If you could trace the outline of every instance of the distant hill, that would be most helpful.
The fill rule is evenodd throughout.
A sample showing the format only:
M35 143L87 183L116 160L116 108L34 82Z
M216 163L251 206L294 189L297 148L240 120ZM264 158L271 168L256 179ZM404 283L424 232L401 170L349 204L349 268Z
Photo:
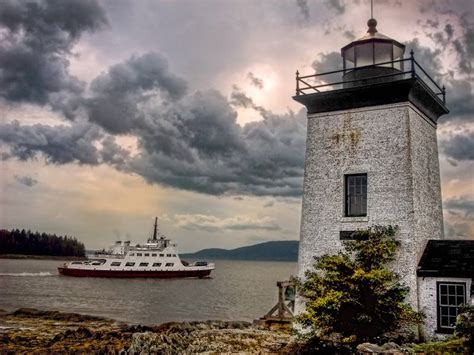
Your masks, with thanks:
M216 248L204 249L194 253L180 254L181 258L207 259L244 260L267 261L297 261L298 253L298 241L272 241L264 243L232 249L224 249Z

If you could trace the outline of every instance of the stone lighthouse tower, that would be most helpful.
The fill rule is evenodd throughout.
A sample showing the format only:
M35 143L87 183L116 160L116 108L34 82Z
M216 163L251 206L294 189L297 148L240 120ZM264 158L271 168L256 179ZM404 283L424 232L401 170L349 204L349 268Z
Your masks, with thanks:
M419 259L428 240L444 238L436 129L438 117L447 113L444 88L440 88L416 61L413 52L405 56L405 45L377 32L377 20L369 19L367 33L361 38L341 48L343 70L304 76L297 74L296 101L304 105L308 112L308 124L299 256L299 276L304 278L304 272L313 265L315 256L337 253L342 247L342 241L351 239L355 230L373 225L398 225L400 229L398 236L401 246L394 267L410 290L407 301L418 310L416 271Z

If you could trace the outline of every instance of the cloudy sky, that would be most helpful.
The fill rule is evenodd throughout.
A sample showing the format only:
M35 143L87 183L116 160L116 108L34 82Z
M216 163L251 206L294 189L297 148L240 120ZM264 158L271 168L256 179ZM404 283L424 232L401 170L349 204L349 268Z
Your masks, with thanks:
M118 238L140 242L150 234L154 215L161 217L161 230L179 243L181 252L211 247L229 248L271 240L298 239L306 126L305 111L293 99L296 70L306 74L340 67L340 48L365 33L370 7L368 0L266 0L62 1L0 1L0 228L22 228L76 236L90 248L102 248ZM474 8L471 0L435 1L373 1L380 32L406 44L429 72L446 86L450 114L441 119L438 130L445 225L448 237L474 238L474 87Z

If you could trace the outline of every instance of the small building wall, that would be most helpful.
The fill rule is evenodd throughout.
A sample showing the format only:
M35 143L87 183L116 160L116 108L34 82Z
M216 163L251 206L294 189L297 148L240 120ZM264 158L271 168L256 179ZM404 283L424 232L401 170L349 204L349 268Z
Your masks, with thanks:
M437 333L438 324L437 303L437 282L461 282L466 283L467 303L471 303L470 294L472 279L468 278L426 277L418 277L418 294L420 309L426 316L424 324L421 328L421 335L424 339L429 340L442 339L447 337L447 334Z

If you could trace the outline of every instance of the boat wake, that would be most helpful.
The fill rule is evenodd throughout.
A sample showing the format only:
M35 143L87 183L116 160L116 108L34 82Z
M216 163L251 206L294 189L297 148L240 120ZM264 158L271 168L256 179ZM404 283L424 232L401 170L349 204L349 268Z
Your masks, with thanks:
M38 277L36 276L42 277L49 276L53 276L53 274L49 272L40 272L34 273L26 272L22 272L20 273L0 273L0 276L7 276L26 277Z

